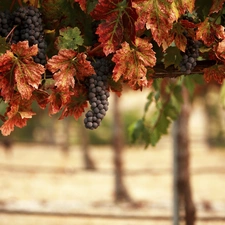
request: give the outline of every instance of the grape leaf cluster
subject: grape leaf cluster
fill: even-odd
[[[108,101],[109,96],[110,96],[108,84],[108,76],[111,74],[112,70],[112,66],[110,62],[109,62],[107,58],[100,58],[92,62],[92,66],[94,67],[96,74],[93,75],[88,78],[86,83],[88,87],[88,99],[91,106],[91,110],[87,111],[85,115],[84,123],[86,128],[92,130],[97,128],[106,114],[106,112],[108,109],[109,102]]]
[[[44,32],[42,20],[40,10],[32,6],[27,6],[25,7],[21,7],[16,10],[12,13],[6,11],[0,13],[0,35],[4,37],[8,37],[8,41],[11,43],[18,43],[19,41],[23,41],[27,40],[30,46],[37,44],[38,46],[38,54],[34,57],[34,61],[43,65],[47,64],[46,63],[46,50],[47,46],[44,37]]]

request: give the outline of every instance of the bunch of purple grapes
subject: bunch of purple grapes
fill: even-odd
[[[13,27],[13,18],[10,12],[11,11],[3,11],[5,12],[0,12],[0,36],[5,37],[9,34]]]
[[[190,37],[186,35],[187,41],[187,45],[185,50],[186,51],[181,53],[182,57],[182,59],[180,63],[180,71],[185,73],[186,74],[190,74],[191,72],[197,64],[197,59],[199,56],[199,48],[201,44],[199,41],[195,41]]]
[[[44,37],[44,32],[42,20],[40,10],[32,6],[27,6],[25,7],[21,7],[16,10],[11,14],[10,12],[0,12],[0,35],[3,37],[9,36],[7,40],[11,43],[18,43],[19,41],[23,41],[27,40],[29,42],[29,46],[36,44],[38,45],[38,54],[34,57],[34,61],[43,65],[46,64],[46,50],[47,46]]]
[[[108,99],[110,95],[109,91],[108,82],[108,76],[111,75],[112,70],[112,66],[107,58],[100,58],[92,62],[92,66],[94,67],[96,74],[91,76],[87,80],[88,94],[88,98],[91,108],[90,110],[86,112],[84,122],[86,128],[92,130],[97,128],[106,114],[106,112],[108,109],[109,102]]]

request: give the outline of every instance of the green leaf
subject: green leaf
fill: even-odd
[[[93,10],[98,2],[98,0],[88,0],[87,3],[87,7],[86,5],[87,9],[87,11],[89,14],[92,10],[93,12]]]
[[[156,129],[152,130],[150,134],[149,139],[149,143],[148,143],[147,143],[145,147],[148,147],[148,144],[150,143],[152,146],[155,146],[159,140],[161,136],[161,135],[158,130],[159,129]]]
[[[128,129],[129,135],[130,138],[132,143],[135,143],[140,137],[144,129],[144,124],[142,119],[139,120],[130,125]]]
[[[10,47],[8,43],[6,42],[5,38],[4,38],[0,36],[0,55],[4,54],[6,51],[6,50],[10,49]]]
[[[164,58],[164,62],[165,68],[166,68],[171,65],[174,65],[175,69],[176,68],[178,67],[182,57],[181,58],[180,50],[176,47],[170,47],[166,50],[166,54]]]
[[[171,120],[176,120],[178,116],[179,110],[178,112],[177,108],[174,107],[173,104],[168,104],[167,107],[166,105],[164,109],[166,114]]]
[[[154,92],[150,92],[148,96],[147,97],[148,100],[145,105],[144,112],[145,114],[148,110],[150,105],[151,105],[153,98]]]
[[[58,49],[72,49],[74,50],[78,48],[78,46],[82,46],[84,41],[80,34],[81,34],[80,29],[76,27],[72,28],[69,27],[62,29],[59,31],[60,37],[59,35],[57,45]]]
[[[157,127],[158,131],[162,134],[166,134],[167,132],[168,127],[170,123],[170,122],[167,117],[167,115],[163,112],[162,112],[158,121]]]
[[[188,76],[189,77],[185,77],[184,80],[184,84],[188,90],[191,96],[193,95],[195,89],[195,85],[196,85],[192,79]]]

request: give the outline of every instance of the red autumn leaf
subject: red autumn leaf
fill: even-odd
[[[220,42],[216,44],[218,45],[215,46],[215,54],[217,58],[225,63],[225,39]]]
[[[47,105],[49,102],[49,95],[46,91],[39,89],[34,91],[33,92],[33,96],[34,98],[37,102],[41,109],[45,109]]]
[[[111,53],[115,52],[118,48],[123,38],[123,28],[120,22],[119,24],[115,17],[115,20],[111,22],[104,22],[99,25],[96,32],[99,36],[99,42],[103,44],[103,50],[106,56]]]
[[[27,119],[25,118],[22,119],[20,115],[18,114],[14,114],[16,115],[6,121],[1,127],[0,129],[2,133],[3,136],[8,136],[13,131],[15,126],[19,127],[20,128],[25,127],[27,123]]]
[[[76,119],[77,119],[81,116],[84,111],[84,109],[88,106],[87,101],[86,93],[82,87],[76,87],[74,90],[72,95],[71,96],[71,100],[65,106],[59,119],[64,119],[65,117],[72,116]]]
[[[180,22],[176,23],[175,23],[172,30],[170,30],[168,39],[163,40],[163,41],[162,45],[163,49],[167,49],[171,44],[174,41],[178,49],[179,49],[184,52],[186,48],[187,43],[187,39],[184,35],[184,31],[188,31],[187,30]]]
[[[133,5],[136,9],[139,16],[136,25],[136,30],[142,30],[146,28],[151,30],[153,38],[157,43],[160,47],[162,45],[164,51],[170,45],[173,40],[175,36],[171,36],[171,32],[170,32],[173,27],[174,22],[178,20],[178,18],[182,15],[187,11],[192,12],[194,7],[195,0],[181,0],[177,1],[167,0],[157,0],[153,1],[143,0],[134,0]]]
[[[75,77],[79,80],[83,80],[85,77],[90,76],[95,73],[95,72],[89,61],[85,60],[87,56],[83,53],[77,53],[76,51],[67,49],[63,49],[59,51],[58,55],[53,56],[52,58],[48,60],[47,64],[47,68],[53,73],[54,73],[53,77],[55,81],[55,86],[57,86],[57,89],[63,92],[67,92],[71,89],[69,88],[74,88],[75,82]]]
[[[193,12],[195,5],[195,0],[179,0],[177,1],[173,1],[173,2],[175,5],[178,11],[179,15],[183,15],[184,14],[188,11],[189,12]]]
[[[71,92],[62,92],[59,90],[55,88],[53,90],[52,88],[52,93],[50,95],[48,99],[50,105],[49,108],[49,114],[50,116],[55,114],[59,112],[65,105],[69,103],[71,99],[71,95],[73,95],[73,93]]]
[[[0,85],[1,89],[1,95],[5,100],[9,100],[12,96],[15,88],[17,88],[23,99],[30,99],[32,95],[32,90],[38,89],[38,85],[41,83],[42,75],[45,70],[43,66],[34,62],[32,56],[36,56],[38,49],[36,44],[30,48],[27,40],[23,42],[19,42],[11,45],[11,51],[8,51],[0,57],[0,71],[1,81]]]
[[[12,85],[12,83],[10,79],[10,76],[5,76],[5,77],[0,75],[0,96],[5,100],[3,101],[9,102],[12,97],[14,93],[14,85]]]
[[[219,12],[222,8],[225,1],[225,0],[213,0],[213,3],[210,9],[209,15],[210,14]]]
[[[1,96],[5,101],[9,101],[11,99],[12,95],[14,92],[14,79],[11,72],[10,74],[11,69],[12,71],[13,65],[13,58],[14,56],[12,52],[10,51],[6,51],[6,53],[0,56],[0,90]]]
[[[117,81],[122,77],[124,81],[128,82],[129,86],[136,90],[137,89],[148,86],[150,81],[147,78],[147,69],[148,67],[152,67],[155,65],[156,61],[155,53],[152,49],[152,44],[147,41],[140,38],[135,39],[135,47],[131,48],[127,42],[122,43],[122,47],[119,51],[118,49],[112,59],[115,63],[116,64],[114,68],[112,78],[113,76],[114,81]]]
[[[137,2],[134,5],[137,11],[139,16],[138,20],[136,24],[136,28],[137,30],[141,30],[145,28],[150,29],[154,40],[155,40],[160,47],[163,42],[163,41],[168,39],[169,37],[169,32],[172,28],[173,27],[173,23],[178,19],[178,15],[176,15],[176,11],[174,10],[175,4],[170,1],[160,0],[154,1],[150,1],[146,0],[146,1]]]
[[[137,14],[135,10],[132,6],[132,1],[130,0],[126,1],[122,0],[100,0],[94,9],[91,13],[91,15],[94,19],[101,20],[105,20],[98,27],[96,32],[99,36],[99,40],[102,44],[104,53],[107,55],[117,50],[123,40],[128,40],[134,41],[135,35],[135,22],[137,19]]]
[[[209,18],[206,18],[203,22],[198,24],[198,29],[196,33],[196,37],[198,40],[202,40],[206,46],[211,46],[216,40],[217,39],[221,40],[225,38],[225,34],[224,27],[221,25],[216,24],[209,21]]]
[[[11,51],[7,50],[6,53],[0,56],[0,74],[1,76],[5,76],[7,72],[8,73],[12,68],[13,64],[13,59],[14,55],[13,54]]]
[[[34,46],[29,47],[28,41],[23,41],[25,42],[18,42],[17,44],[13,44],[11,45],[11,49],[15,56],[14,61],[15,67],[13,72],[15,77],[17,88],[23,99],[30,99],[32,95],[33,90],[38,89],[39,84],[41,83],[42,75],[45,71],[44,67],[40,64],[35,63],[33,60],[32,56],[36,55],[38,51],[38,49],[37,45],[32,45]]]
[[[10,135],[10,134],[14,129],[15,125],[16,126],[20,128],[26,126],[27,122],[28,119],[32,118],[33,115],[35,115],[31,108],[32,101],[30,100],[22,99],[21,95],[17,92],[13,97],[11,100],[7,111],[6,114],[7,119],[1,127],[0,129],[3,135],[5,136]]]
[[[22,98],[29,99],[31,98],[33,90],[38,89],[39,84],[41,83],[42,75],[44,72],[44,68],[43,66],[32,61],[23,60],[25,61],[24,62],[22,61],[18,62],[18,63],[14,70],[15,74],[15,80],[17,83],[17,87],[22,97]]]
[[[214,65],[208,68],[206,68],[203,70],[204,74],[204,78],[206,82],[209,82],[214,79],[216,81],[220,84],[222,84],[225,77],[225,66],[224,64],[220,65],[216,65],[218,64]]]
[[[29,44],[28,41],[21,41],[23,42],[19,42],[16,44],[12,44],[11,46],[11,50],[15,55],[21,59],[22,58],[30,60],[33,58],[31,57],[37,55],[38,51],[38,49],[37,44],[30,47],[29,48]]]
[[[81,9],[85,12],[86,12],[86,3],[87,5],[86,0],[74,0],[74,1],[79,3]]]

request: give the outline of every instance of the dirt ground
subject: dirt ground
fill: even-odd
[[[79,146],[71,146],[69,156],[64,155],[58,146],[44,146],[32,144],[14,144],[10,154],[5,154],[4,149],[0,147],[0,225],[35,225],[39,224],[50,225],[143,225],[151,224],[158,225],[168,225],[173,223],[169,219],[172,215],[172,198],[173,194],[172,175],[172,140],[170,136],[165,136],[156,147],[145,150],[140,147],[127,147],[124,152],[125,182],[129,192],[135,203],[133,205],[125,203],[115,205],[113,196],[114,190],[114,178],[112,158],[113,153],[110,146],[105,147],[91,146],[91,154],[97,167],[97,171],[85,171],[82,159],[82,153]],[[201,108],[197,108],[190,122],[191,144],[191,178],[193,190],[193,196],[199,218],[214,217],[225,217],[225,149],[211,149],[205,144],[204,135],[205,131]],[[198,220],[196,225],[223,225],[225,221],[204,221]],[[201,121],[197,125],[196,121]]]

